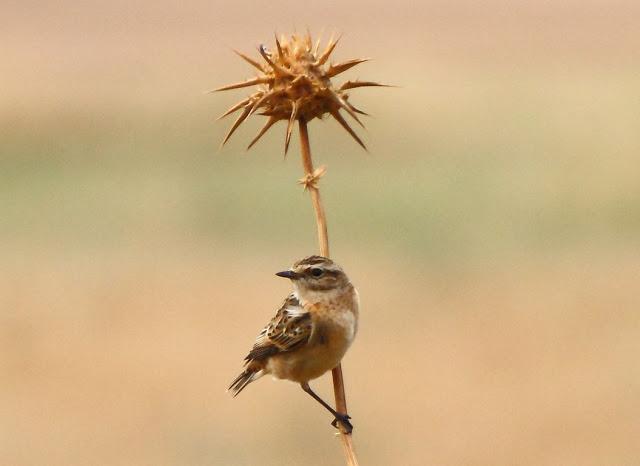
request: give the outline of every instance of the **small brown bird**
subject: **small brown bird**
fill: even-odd
[[[312,391],[308,382],[319,377],[339,364],[353,340],[357,331],[359,308],[358,293],[342,269],[328,258],[314,255],[296,262],[289,270],[277,273],[277,276],[288,278],[292,281],[293,291],[286,299],[274,317],[260,333],[245,360],[245,370],[228,387],[235,397],[250,383],[267,374],[299,383],[302,389],[333,414],[335,418],[332,424],[336,428],[339,421],[349,433],[353,428],[346,413],[339,413]]]

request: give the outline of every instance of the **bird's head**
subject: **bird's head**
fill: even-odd
[[[304,258],[298,261],[288,270],[276,273],[277,276],[288,278],[292,281],[294,287],[299,293],[327,291],[340,291],[351,284],[349,280],[342,268],[331,260],[325,257],[315,255]]]

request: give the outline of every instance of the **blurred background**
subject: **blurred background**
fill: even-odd
[[[274,31],[344,32],[334,60],[366,56],[375,58],[336,79],[365,79],[397,84],[399,88],[353,90],[352,101],[373,115],[362,134],[371,151],[365,154],[333,120],[314,121],[310,127],[315,163],[329,167],[321,185],[328,215],[332,253],[360,289],[363,308],[359,337],[344,361],[349,407],[354,420],[356,445],[362,465],[636,465],[640,458],[640,286],[640,4],[636,1],[397,1],[229,3],[213,1],[4,2],[0,22],[0,459],[2,465],[343,465],[344,459],[327,414],[293,384],[262,379],[233,400],[226,392],[254,338],[289,290],[289,283],[272,275],[317,248],[310,202],[295,181],[302,175],[297,140],[283,160],[284,124],[278,125],[248,154],[244,149],[262,123],[259,116],[245,123],[222,151],[217,149],[232,120],[214,120],[246,91],[206,95],[205,90],[252,76],[253,70],[230,51],[234,47],[254,56],[259,43],[271,44]],[[332,400],[330,376],[314,383],[319,393]]]

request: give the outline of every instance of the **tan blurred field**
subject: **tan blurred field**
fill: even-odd
[[[333,121],[312,123],[311,134],[316,163],[329,166],[323,182],[333,253],[360,289],[364,309],[358,339],[344,361],[349,402],[361,466],[403,465],[637,465],[640,461],[640,146],[638,91],[640,71],[640,5],[636,2],[358,2],[305,5],[289,2],[242,5],[205,2],[11,3],[3,8],[0,31],[0,383],[0,465],[65,465],[342,465],[342,451],[325,414],[293,384],[262,379],[233,400],[224,392],[255,336],[289,288],[272,274],[316,249],[310,203],[295,182],[302,175],[296,147],[282,160],[283,128],[278,128],[247,154],[243,148],[261,123],[252,121],[219,153],[217,147],[230,122],[213,120],[242,94],[204,95],[204,90],[251,75],[251,70],[229,51],[232,46],[251,53],[276,30],[334,28],[345,32],[336,57],[373,56],[374,60],[346,76],[400,84],[401,88],[355,90],[351,99],[373,115],[364,136],[372,152],[364,154]],[[331,398],[329,377],[315,383],[320,393]]]

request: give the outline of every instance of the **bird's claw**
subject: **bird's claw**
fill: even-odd
[[[338,413],[336,416],[336,418],[332,421],[331,425],[336,428],[338,428],[338,423],[340,423],[344,429],[345,433],[350,434],[351,434],[353,429],[353,425],[349,422],[350,416],[346,414],[342,414]]]

